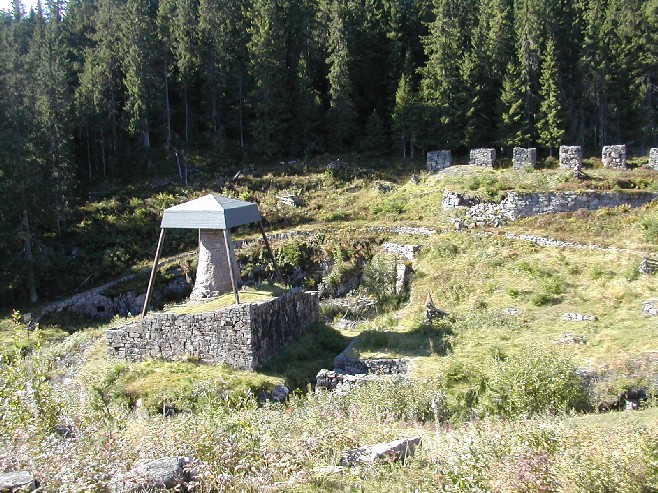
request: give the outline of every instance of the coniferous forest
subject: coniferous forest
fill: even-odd
[[[103,181],[147,176],[157,155],[201,148],[218,160],[294,159],[320,153],[368,150],[386,135],[385,152],[406,157],[432,149],[466,150],[470,147],[536,146],[548,155],[564,144],[585,146],[586,152],[599,153],[601,145],[623,143],[639,153],[658,144],[658,0],[46,0],[40,8],[29,12],[16,0],[12,11],[0,12],[0,249],[3,259],[3,282],[27,298],[33,282],[33,241],[52,246],[67,231],[70,209]]]

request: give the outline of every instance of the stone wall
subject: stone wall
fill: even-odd
[[[561,146],[559,150],[559,164],[560,168],[566,169],[570,169],[574,171],[574,173],[579,173],[582,167],[582,150],[580,146]]]
[[[548,213],[573,212],[580,209],[593,210],[605,207],[616,207],[625,204],[635,207],[641,206],[658,198],[658,193],[646,192],[602,192],[596,191],[574,192],[543,192],[531,193],[509,192],[506,198],[498,203],[480,201],[446,189],[443,196],[442,205],[443,210],[449,210],[458,207],[467,207],[467,215],[476,225],[497,224],[506,220],[515,220],[519,218]]]
[[[176,360],[193,359],[212,364],[224,363],[234,368],[252,370],[261,366],[319,319],[319,306],[317,294],[296,289],[274,299],[262,302],[233,305],[220,311],[191,314],[155,313],[141,320],[106,332],[108,343],[108,353],[113,356],[133,362],[144,361],[150,359]]]
[[[614,145],[612,146],[604,146],[602,150],[602,160],[603,166],[609,168],[622,169],[626,169],[626,145]]]
[[[649,154],[649,166],[653,169],[658,170],[658,148],[651,148]]]
[[[436,151],[431,151],[427,153],[427,169],[430,173],[432,171],[438,171],[450,167],[452,163],[452,158],[450,150],[438,150]]]
[[[496,153],[495,149],[491,148],[482,148],[480,149],[471,149],[470,154],[469,161],[469,165],[475,166],[488,167],[490,168],[493,167],[496,159]]]
[[[527,167],[532,168],[536,168],[536,148],[525,148],[515,147],[513,150],[513,167],[516,169],[522,169]]]

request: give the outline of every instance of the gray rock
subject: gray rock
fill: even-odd
[[[649,167],[655,170],[658,170],[658,148],[651,148],[649,154],[649,161],[648,163]]]
[[[191,459],[186,457],[165,457],[155,460],[150,460],[138,461],[133,469],[115,479],[113,486],[114,493],[122,493],[150,491],[175,488],[183,485],[193,479],[193,474],[189,470]]]
[[[35,490],[36,486],[35,480],[32,474],[27,471],[16,471],[12,472],[0,473],[0,492],[5,493],[13,493],[33,491]]]
[[[397,440],[386,443],[380,443],[349,450],[344,453],[340,460],[340,466],[354,466],[360,464],[372,464],[381,460],[399,461],[413,455],[417,446],[421,443],[420,437],[414,437]]]
[[[287,398],[290,392],[290,391],[287,387],[280,385],[276,385],[271,393],[272,398],[275,402],[279,402],[284,403]]]
[[[584,321],[596,321],[599,319],[594,315],[588,314],[570,313],[566,313],[562,315],[562,320],[567,321],[575,321],[579,322]]]

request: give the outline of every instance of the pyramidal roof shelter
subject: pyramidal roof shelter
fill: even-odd
[[[231,228],[258,222],[267,249],[280,281],[280,274],[262,224],[262,219],[257,204],[214,194],[208,195],[165,209],[162,219],[160,235],[142,313],[143,317],[147,312],[166,228],[199,229],[199,257],[196,280],[191,296],[192,299],[203,299],[234,290],[235,302],[239,304],[238,286],[241,281],[230,233]]]

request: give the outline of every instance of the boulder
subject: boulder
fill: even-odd
[[[12,472],[0,473],[0,492],[5,493],[13,493],[33,491],[36,489],[36,484],[33,475],[27,471],[16,471]]]
[[[189,469],[191,463],[191,459],[187,457],[175,457],[171,456],[153,460],[146,460],[138,461],[133,468],[127,473],[116,478],[113,484],[113,489],[114,493],[123,493],[149,491],[176,488],[180,488],[193,479],[193,474]]]
[[[349,450],[344,453],[340,460],[340,466],[354,466],[360,464],[373,464],[376,462],[384,460],[395,461],[399,461],[413,455],[415,448],[419,445],[421,441],[420,437],[407,438],[385,443],[380,443]]]

